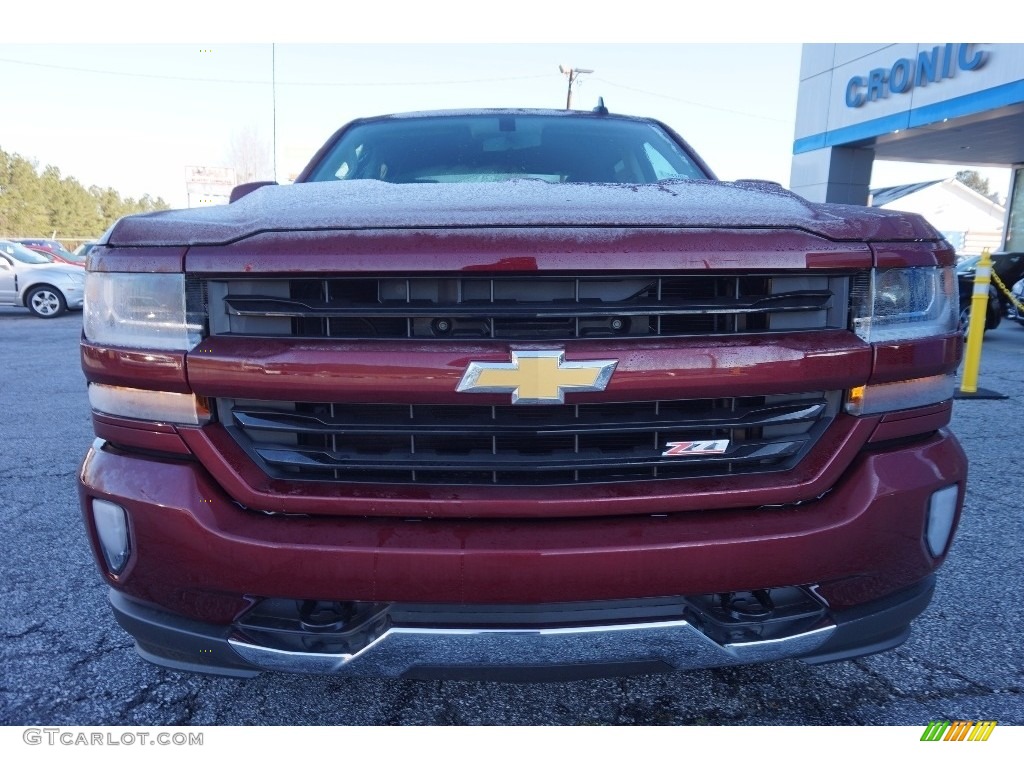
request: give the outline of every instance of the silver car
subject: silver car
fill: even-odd
[[[52,263],[44,256],[18,243],[0,239],[0,305],[26,306],[34,315],[44,318],[57,317],[69,309],[81,309],[83,305],[85,270],[77,266]]]

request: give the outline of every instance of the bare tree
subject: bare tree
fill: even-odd
[[[273,172],[269,143],[263,139],[255,125],[250,124],[234,132],[229,143],[227,163],[236,170],[236,183],[271,179]]]

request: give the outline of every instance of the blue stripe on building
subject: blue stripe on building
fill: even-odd
[[[905,130],[981,112],[1024,102],[1024,79],[932,104],[798,139],[794,141],[793,154],[800,154],[832,146],[844,145],[890,133],[897,130]]]

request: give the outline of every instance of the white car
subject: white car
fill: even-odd
[[[69,309],[81,309],[83,305],[85,271],[80,267],[50,262],[46,257],[18,243],[0,239],[0,305],[26,306],[34,315],[43,318],[57,317]]]

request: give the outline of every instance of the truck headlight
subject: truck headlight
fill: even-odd
[[[83,315],[84,338],[96,344],[159,350],[190,350],[202,339],[204,319],[199,312],[190,312],[186,302],[185,278],[184,274],[120,273],[89,272],[86,276]]]
[[[868,342],[887,342],[950,334],[956,332],[958,325],[958,292],[955,273],[952,267],[912,267],[872,271],[866,286],[853,290],[853,327],[858,336]]]

